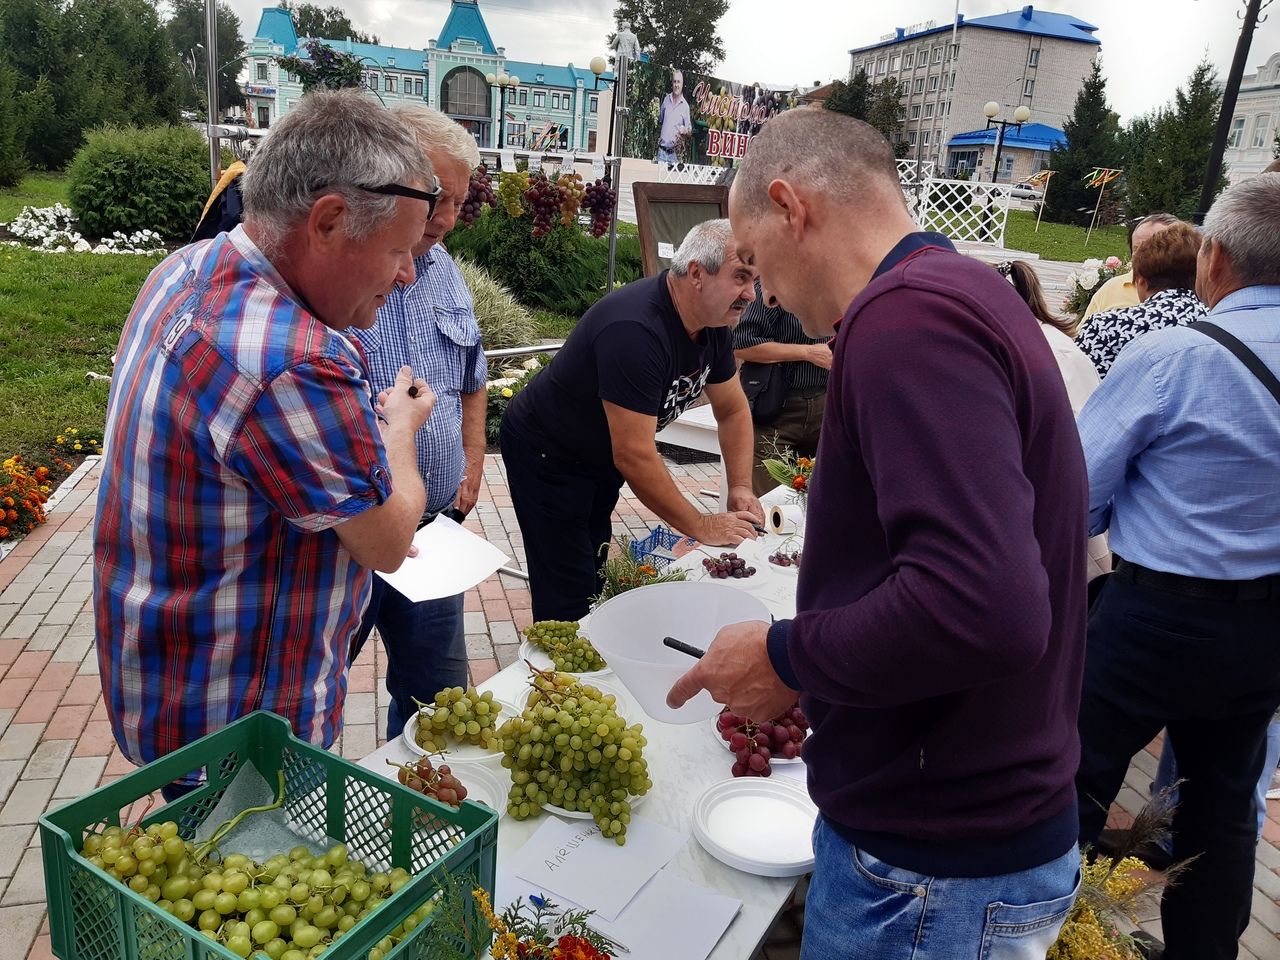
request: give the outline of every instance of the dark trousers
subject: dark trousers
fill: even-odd
[[[1082,844],[1095,844],[1133,756],[1166,727],[1185,780],[1173,822],[1173,860],[1199,858],[1162,898],[1162,920],[1167,960],[1214,960],[1237,957],[1237,941],[1249,922],[1257,824],[1253,793],[1264,761],[1267,725],[1280,699],[1280,598],[1243,601],[1209,600],[1133,582],[1123,566],[1108,579],[1090,614],[1084,685],[1079,721],[1082,752],[1077,778]]]
[[[508,412],[502,423],[501,447],[509,488],[524,544],[534,620],[577,621],[588,613],[591,599],[600,593],[603,582],[598,571],[612,537],[612,516],[623,481],[617,471],[590,470],[583,464],[551,456],[521,434]]]
[[[758,497],[779,485],[762,465],[762,460],[773,455],[775,448],[792,448],[797,455],[812,458],[816,454],[825,403],[826,389],[814,391],[793,391],[786,396],[781,413],[775,420],[766,425],[754,426],[754,465],[752,477],[753,492]]]

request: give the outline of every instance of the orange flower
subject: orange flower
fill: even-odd
[[[656,576],[657,572],[656,568],[649,564],[643,564],[637,567],[637,573],[646,576]]]
[[[604,960],[608,955],[600,953],[585,939],[566,934],[559,939],[552,953],[553,960]]]
[[[5,514],[6,519],[11,523],[18,521],[18,515],[15,509],[8,509]]]
[[[12,497],[5,497],[4,502],[4,507],[15,507],[15,502]]]
[[[47,478],[49,474],[49,468],[42,466],[36,469],[35,474],[35,479],[42,481]]]
[[[803,457],[799,457],[797,460],[797,465],[804,469],[811,469],[815,463],[811,458]]]
[[[8,538],[10,534],[9,528],[0,524],[0,541]]]
[[[807,486],[807,481],[803,475],[796,475],[793,479],[791,485],[794,490],[804,490]]]

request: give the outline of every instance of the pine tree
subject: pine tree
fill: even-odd
[[[1106,82],[1099,59],[1095,61],[1077,96],[1072,116],[1064,125],[1066,145],[1052,150],[1050,166],[1056,173],[1046,194],[1044,217],[1050,221],[1083,225],[1089,223],[1098,198],[1098,189],[1088,187],[1084,179],[1096,167],[1119,167],[1118,120],[1106,101]]]
[[[1141,216],[1154,211],[1166,211],[1188,219],[1196,212],[1210,156],[1221,100],[1216,71],[1205,59],[1197,65],[1185,86],[1177,89],[1173,102],[1149,115],[1135,119],[1126,132],[1128,212],[1130,216]],[[1225,188],[1227,181],[1224,171],[1217,190]]]
[[[27,169],[25,124],[23,115],[20,109],[17,94],[18,74],[0,58],[0,187],[14,187],[20,182]]]
[[[190,108],[203,107],[206,97],[206,79],[207,50],[205,42],[206,25],[204,0],[171,0],[172,16],[166,24],[166,30],[175,51],[184,63],[184,82],[179,89],[183,105]],[[218,2],[217,15],[218,102],[220,111],[232,106],[241,106],[246,102],[238,81],[240,67],[237,61],[242,60],[246,47],[241,35],[241,21],[226,2]]]

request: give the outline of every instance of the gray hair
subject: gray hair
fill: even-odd
[[[903,203],[894,154],[887,140],[869,124],[830,110],[818,108],[786,111],[771,119],[752,140],[746,155],[739,165],[732,191],[745,212],[757,217],[768,207],[768,184],[777,179],[785,179],[796,185],[809,186],[840,202],[865,201],[876,193],[897,197],[898,203]]]
[[[439,149],[447,156],[473,169],[481,163],[481,156],[475,140],[463,127],[443,112],[420,103],[409,102],[397,104],[391,108],[394,115],[406,125],[413,134],[424,153]]]
[[[1215,240],[1224,248],[1238,280],[1245,286],[1280,285],[1280,233],[1276,226],[1280,221],[1280,173],[1266,173],[1232,186],[1215,201],[1205,218],[1202,233],[1207,240]]]
[[[315,201],[324,194],[340,194],[348,204],[347,235],[356,240],[364,239],[396,215],[397,197],[358,189],[393,184],[430,183],[432,175],[430,163],[407,128],[360,90],[311,91],[271,129],[243,176],[242,194],[246,222],[254,226],[258,241],[269,258],[279,256],[286,233],[308,216]]]
[[[697,224],[687,234],[670,262],[670,272],[678,277],[687,276],[691,263],[696,262],[709,274],[716,275],[724,263],[729,246],[735,241],[729,219],[715,219]]]

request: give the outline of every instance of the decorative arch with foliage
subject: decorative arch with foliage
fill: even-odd
[[[338,89],[362,87],[364,83],[360,59],[350,54],[335,50],[327,44],[313,39],[304,44],[309,56],[305,59],[292,54],[274,58],[280,67],[298,76],[305,93],[315,89]]]

